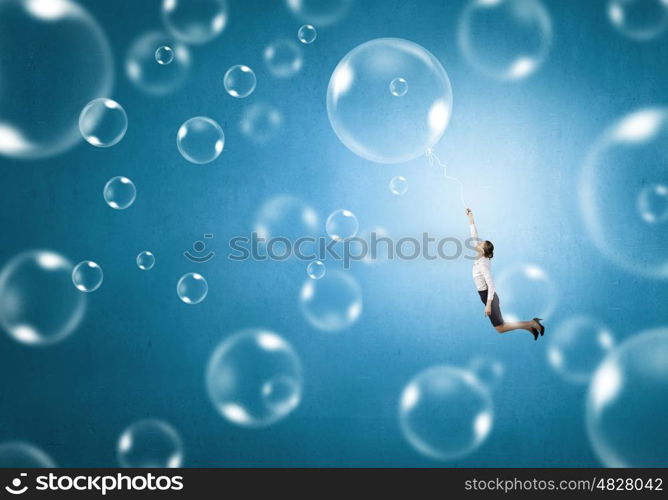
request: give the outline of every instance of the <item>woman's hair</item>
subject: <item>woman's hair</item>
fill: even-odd
[[[486,257],[490,259],[493,258],[494,252],[494,245],[489,241],[487,240],[483,242],[483,253],[484,257]]]

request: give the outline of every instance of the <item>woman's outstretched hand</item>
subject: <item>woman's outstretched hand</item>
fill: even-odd
[[[474,223],[474,218],[472,210],[470,208],[466,208],[465,213],[467,216],[471,225],[472,224]]]

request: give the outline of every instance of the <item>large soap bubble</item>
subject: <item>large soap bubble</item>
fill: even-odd
[[[0,468],[16,468],[20,469],[35,468],[54,468],[58,465],[44,452],[32,444],[20,441],[12,441],[0,444]],[[21,481],[17,484],[12,482],[15,490],[21,489]]]
[[[552,39],[552,24],[549,14],[540,1],[536,0],[471,0],[462,13],[458,27],[458,40],[460,48],[468,62],[478,71],[488,76],[503,80],[516,80],[524,78],[536,71],[544,61],[550,51]]]
[[[548,274],[541,268],[532,264],[512,266],[502,271],[497,281],[497,292],[500,298],[502,310],[506,321],[517,321],[535,317],[546,319],[550,316],[556,307],[557,297],[556,287]]]
[[[548,337],[548,347],[547,354],[548,360],[553,369],[567,381],[575,383],[585,383],[589,382],[591,375],[614,346],[614,338],[611,331],[595,319],[585,316],[578,316],[567,319],[556,328]]]
[[[606,257],[629,271],[652,278],[668,279],[668,254],[665,250],[665,243],[668,239],[668,220],[662,219],[663,209],[658,198],[649,203],[647,187],[659,194],[662,190],[656,186],[668,186],[668,108],[646,108],[628,115],[609,128],[594,144],[583,167],[580,183],[580,203],[582,215],[594,243]]]
[[[346,273],[339,271],[330,271],[318,280],[307,279],[302,286],[300,294],[300,305],[302,312],[311,325],[320,330],[332,332],[344,329],[355,323],[361,315],[363,303],[361,287],[353,277]]]
[[[300,20],[320,26],[332,25],[343,18],[352,4],[352,0],[286,0],[287,6]]]
[[[120,436],[117,449],[119,462],[122,467],[137,468],[177,468],[181,466],[183,459],[183,446],[181,438],[173,427],[163,421],[155,419],[145,419],[137,422],[128,427]]]
[[[162,15],[165,25],[172,34],[183,42],[191,44],[201,44],[209,42],[220,34],[226,26],[228,17],[228,6],[226,0],[163,0],[162,9]]]
[[[45,158],[64,152],[80,140],[78,122],[81,109],[93,99],[110,93],[113,80],[113,64],[111,50],[104,34],[94,19],[79,5],[68,0],[3,0],[0,4],[0,132],[0,155],[28,159]]]
[[[642,333],[632,337],[610,353],[593,375],[587,396],[586,415],[588,432],[595,451],[602,463],[609,467],[668,467],[668,433],[664,432],[668,417],[668,328],[659,328]]]
[[[284,418],[297,407],[301,399],[303,385],[301,363],[295,351],[287,341],[273,332],[261,329],[248,329],[236,333],[222,342],[213,354],[209,362],[206,375],[206,382],[209,395],[214,406],[229,422],[245,427],[266,427]]]
[[[436,460],[455,460],[469,455],[483,443],[489,434],[493,423],[493,404],[488,390],[470,372],[449,366],[438,366],[427,369],[416,376],[403,390],[399,406],[399,418],[402,431],[408,442],[421,453]]]
[[[61,341],[71,334],[78,326],[84,314],[86,306],[85,296],[72,285],[73,264],[59,254],[46,250],[35,250],[22,253],[9,260],[0,273],[0,324],[16,341],[30,345],[48,345]]]
[[[436,144],[443,134],[449,122],[452,106],[452,91],[448,75],[437,59],[423,47],[407,40],[392,38],[384,38],[370,41],[360,45],[351,51],[339,62],[330,79],[327,96],[327,106],[330,123],[338,137],[351,151],[365,159],[380,163],[399,163],[411,160],[425,154],[426,150]],[[392,82],[399,77],[410,90],[400,97],[395,96],[390,89]]]
[[[184,81],[189,72],[191,64],[191,57],[188,47],[171,36],[161,32],[151,31],[140,36],[131,45],[125,63],[126,72],[131,82],[144,92],[158,96],[167,94],[178,88]],[[170,47],[173,57],[168,64],[156,64],[156,51],[162,47]]]
[[[614,27],[620,32],[631,39],[642,42],[654,39],[661,35],[665,30],[668,25],[668,0],[610,0],[608,3],[608,16]]]

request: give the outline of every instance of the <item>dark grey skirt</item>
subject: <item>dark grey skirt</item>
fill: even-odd
[[[498,294],[495,293],[491,306],[491,314],[489,318],[491,322],[494,327],[502,325],[504,322],[501,312],[500,307],[500,303],[499,299]],[[478,291],[482,302],[486,305],[487,303],[488,293],[487,289],[482,291]]]

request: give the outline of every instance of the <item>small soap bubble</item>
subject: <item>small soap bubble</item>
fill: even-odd
[[[224,133],[221,127],[215,121],[210,118],[201,116],[197,116],[190,119],[183,123],[179,129],[177,135],[177,147],[182,156],[191,163],[200,164],[205,164],[216,160],[223,150],[225,139]]]
[[[655,39],[663,34],[668,26],[668,1],[664,0],[609,0],[607,12],[610,20],[615,28],[621,33],[632,40],[640,42],[644,42]]]
[[[232,96],[238,98],[244,98],[252,94],[256,87],[256,75],[250,67],[243,65],[235,65],[228,69],[224,77],[224,86],[227,92]]]
[[[136,263],[140,270],[149,270],[153,268],[155,264],[155,257],[153,253],[149,251],[142,251],[137,255],[136,259]]]
[[[352,3],[352,0],[286,0],[287,5],[294,15],[302,21],[320,26],[326,26],[331,25],[339,21],[346,15]]]
[[[309,277],[315,280],[321,279],[326,273],[326,267],[324,263],[319,260],[315,260],[317,261],[310,262],[307,267],[307,273]]]
[[[390,83],[390,91],[393,95],[397,97],[401,97],[405,95],[408,91],[408,85],[407,81],[403,78],[394,78]]]
[[[75,266],[72,272],[72,280],[77,289],[83,292],[89,293],[97,290],[101,285],[103,281],[103,272],[100,266],[96,263],[92,261],[87,260],[79,263]]]
[[[641,190],[638,199],[637,207],[642,219],[649,224],[658,224],[668,221],[668,187],[662,184],[655,184],[657,185],[648,186]]]
[[[156,49],[155,56],[156,62],[162,65],[167,65],[171,63],[174,59],[174,52],[172,48],[168,46],[164,45]]]
[[[361,315],[363,306],[362,290],[358,282],[351,275],[338,271],[327,272],[320,280],[308,279],[302,285],[299,301],[302,312],[309,323],[317,329],[329,332],[336,332],[349,327],[355,323]]]
[[[284,121],[282,113],[272,105],[267,103],[254,103],[245,110],[240,121],[240,129],[243,135],[250,140],[258,144],[263,144],[267,143],[274,138],[281,128]]]
[[[307,44],[311,44],[316,40],[317,36],[317,32],[314,26],[306,24],[300,27],[298,31],[298,38],[302,43]]]
[[[336,241],[343,241],[352,238],[357,234],[359,227],[359,223],[356,216],[351,211],[343,209],[339,209],[330,214],[326,222],[326,231],[331,238]]]
[[[106,184],[103,191],[103,195],[106,202],[111,208],[118,210],[126,209],[132,205],[136,198],[136,189],[134,184],[129,178],[122,176],[116,176],[109,180]]]
[[[274,42],[267,46],[264,52],[264,59],[267,66],[272,75],[278,78],[288,78],[299,72],[303,65],[303,61],[300,47],[296,43],[291,40],[285,39]]]
[[[102,148],[110,147],[121,141],[127,131],[128,123],[127,114],[121,105],[112,99],[104,98],[97,98],[87,104],[83,109],[79,118],[79,126],[81,134],[87,142],[94,146]]]
[[[159,96],[165,95],[177,89],[185,80],[190,71],[191,63],[190,49],[184,43],[180,42],[173,37],[162,32],[150,31],[139,36],[132,44],[126,57],[125,68],[129,79],[137,88],[146,93]],[[172,52],[172,58],[168,64],[161,64],[161,59],[156,58],[161,47],[168,47]]]
[[[459,17],[458,34],[458,43],[464,56],[474,69],[485,75],[501,80],[510,81],[523,79],[534,73],[543,63],[551,50],[553,29],[550,15],[541,1],[537,0],[470,0]]]
[[[228,15],[228,5],[227,0],[163,0],[162,9],[163,22],[167,28],[174,36],[188,44],[204,44],[216,38],[224,29],[227,23]]]
[[[401,196],[405,194],[408,190],[408,184],[406,179],[402,176],[397,176],[392,178],[390,182],[390,189],[393,194],[397,196]]]
[[[133,468],[177,468],[182,465],[183,457],[183,446],[181,438],[173,427],[162,421],[154,419],[146,419],[135,423],[126,429],[119,438],[117,450],[119,463],[122,467]]]
[[[193,305],[198,304],[204,300],[208,293],[208,286],[207,282],[203,276],[197,273],[187,273],[180,278],[177,284],[177,293],[179,297],[184,303]]]

